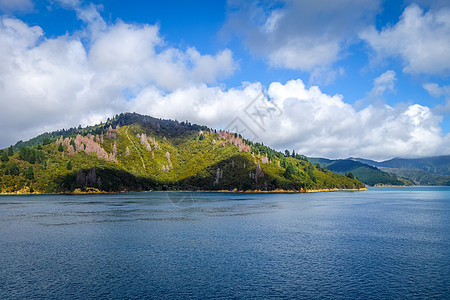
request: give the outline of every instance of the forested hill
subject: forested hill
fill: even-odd
[[[374,166],[363,163],[359,161],[348,159],[333,160],[321,158],[309,158],[309,161],[315,164],[321,165],[325,167],[330,171],[358,178],[360,180],[365,184],[370,186],[387,185],[399,186],[410,185],[414,185],[413,181],[395,174],[385,172]]]
[[[433,174],[446,175],[450,175],[450,154],[445,156],[439,156],[419,158],[411,159],[399,158],[395,158],[388,160],[380,162],[373,161],[369,160],[364,160],[357,158],[351,158],[354,160],[369,164],[378,167],[391,168],[407,170],[419,170],[427,172]]]
[[[397,158],[379,162],[360,158],[349,158],[352,160],[367,164],[379,168],[384,171],[397,176],[400,176],[412,181],[415,185],[450,185],[450,155],[445,156],[441,156],[418,158],[413,159]]]
[[[82,191],[99,191],[112,192],[158,190],[252,190],[271,191],[280,189],[302,191],[317,189],[359,189],[365,187],[359,180],[334,173],[310,163],[304,156],[284,154],[263,145],[246,140],[236,133],[216,130],[187,122],[164,120],[132,113],[124,113],[97,125],[57,131],[43,134],[25,142],[19,142],[15,145],[0,151],[0,192],[5,193],[67,193]]]
[[[67,130],[63,129],[49,133],[47,132],[40,135],[25,142],[19,141],[13,146],[13,150],[17,151],[26,146],[30,147],[39,145],[46,141],[58,138],[62,136],[64,138],[80,134],[80,135],[93,134],[93,135],[100,134],[106,130],[111,125],[114,129],[118,126],[125,126],[135,124],[139,124],[146,130],[156,135],[162,135],[168,137],[182,137],[187,134],[192,133],[192,131],[209,130],[208,127],[190,123],[189,121],[181,122],[170,120],[159,119],[149,116],[142,115],[135,113],[122,113],[105,122],[98,125],[90,126],[83,128],[81,126],[68,129]]]

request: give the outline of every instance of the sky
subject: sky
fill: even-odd
[[[332,158],[362,157],[377,160],[399,157],[407,158],[450,154],[450,0],[401,0],[397,1],[361,0],[208,1],[184,0],[151,1],[137,0],[0,0],[0,149],[48,131],[97,124],[118,113],[135,112],[159,118],[190,122],[240,133],[248,139],[259,142],[281,151],[288,149],[308,156]]]

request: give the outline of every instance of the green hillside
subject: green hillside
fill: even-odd
[[[414,183],[408,179],[397,176],[397,175],[388,173],[381,170],[376,167],[372,166],[356,161],[348,159],[342,160],[332,160],[320,158],[309,158],[309,161],[315,164],[326,166],[327,169],[331,171],[339,174],[350,175],[350,177],[355,177],[365,184],[370,186],[379,185],[413,185]]]
[[[76,191],[103,191],[108,192],[162,190],[253,190],[271,191],[279,189],[303,191],[314,189],[357,189],[365,187],[359,180],[336,174],[311,164],[305,157],[297,155],[291,157],[260,144],[249,141],[234,133],[219,131],[187,122],[158,119],[133,113],[119,114],[104,123],[84,128],[79,127],[44,134],[25,142],[18,142],[15,146],[0,151],[0,192],[5,193],[70,193]]]
[[[450,156],[438,156],[434,157],[430,157],[411,159],[395,158],[390,160],[384,161],[380,163],[380,167],[394,168],[398,169],[421,170],[430,173],[435,174],[446,175],[450,175]]]
[[[350,158],[353,160],[368,164],[377,167],[390,174],[403,177],[413,182],[417,185],[450,185],[450,156],[436,156],[434,157],[429,157],[410,159],[396,158],[380,162],[373,161],[359,158]]]
[[[396,169],[398,168],[384,168],[383,166],[382,170],[389,173],[395,174],[402,177],[407,178],[412,181],[417,185],[427,185],[446,186],[450,186],[450,175],[442,175],[434,174],[420,170]]]

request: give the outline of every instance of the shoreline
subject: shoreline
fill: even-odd
[[[30,193],[18,191],[13,193],[0,193],[0,195],[83,195],[106,194],[136,193],[157,192],[187,192],[210,193],[236,193],[259,194],[266,194],[299,193],[311,193],[326,192],[349,191],[367,191],[366,187],[362,188],[356,189],[340,189],[336,188],[330,189],[293,190],[278,189],[268,191],[260,190],[236,190],[238,189],[230,190],[198,190],[194,191],[186,190],[178,190],[156,191],[127,191],[111,192],[101,191],[97,189],[91,189],[84,191],[78,189],[72,192],[54,193],[44,193],[36,192]]]
[[[227,193],[253,193],[257,194],[272,193],[309,193],[326,192],[347,191],[366,191],[367,189],[365,186],[364,188],[354,189],[340,189],[336,188],[330,189],[326,189],[296,190],[289,190],[279,189],[267,191],[261,190],[228,190],[198,190],[194,192],[196,192]]]

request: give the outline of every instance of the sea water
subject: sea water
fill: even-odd
[[[0,196],[0,299],[74,299],[99,298],[122,299],[167,298],[352,298],[373,299],[450,298],[450,187],[412,187],[408,188],[375,188],[360,192],[342,192],[303,194],[178,193],[162,192],[95,195],[76,195]]]

